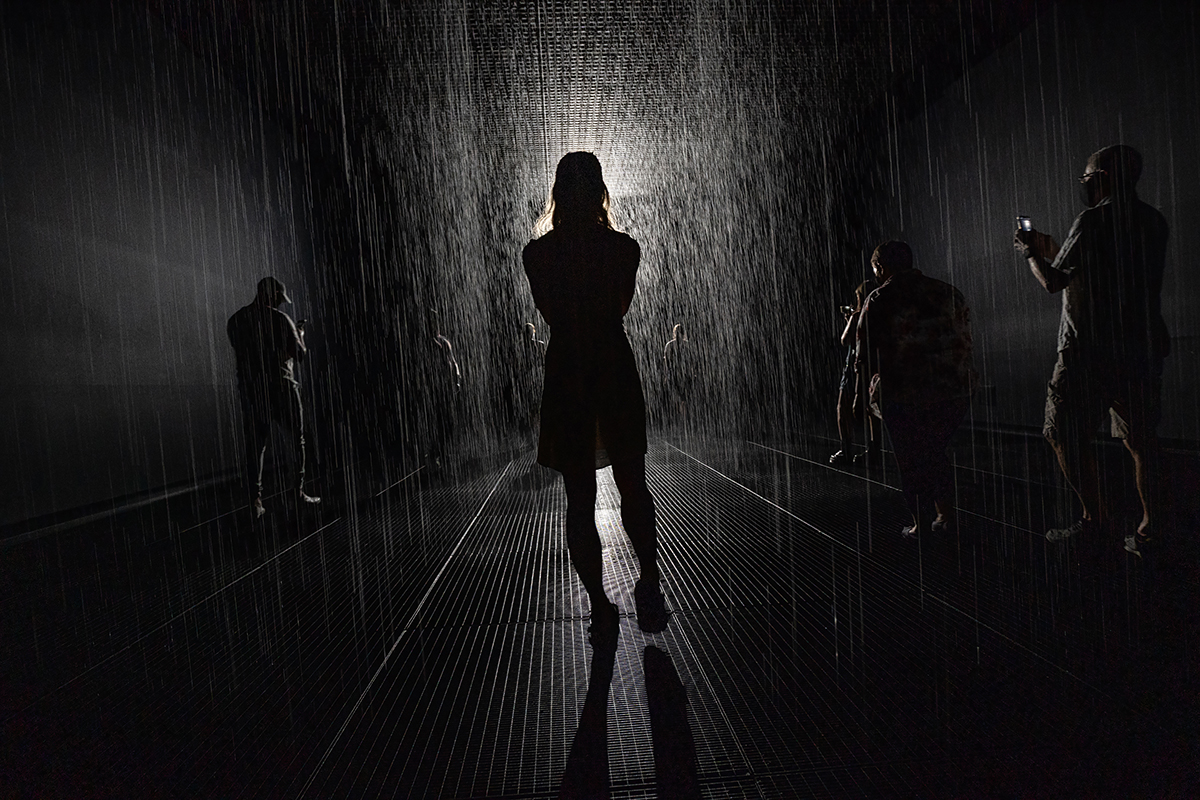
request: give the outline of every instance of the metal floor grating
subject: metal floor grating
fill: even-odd
[[[586,634],[585,597],[564,551],[562,489],[525,456],[469,479],[403,482],[393,493],[258,552],[221,544],[231,555],[160,568],[154,594],[107,590],[107,603],[83,613],[45,587],[24,600],[24,611],[53,620],[40,639],[10,625],[8,653],[69,658],[60,671],[15,670],[25,688],[5,705],[6,764],[24,785],[70,795],[85,777],[112,796],[538,798],[555,796],[586,731],[598,730],[612,797],[658,797],[648,648],[665,657],[686,695],[686,719],[704,797],[976,796],[1002,789],[1039,796],[1076,783],[1131,730],[1181,746],[1171,721],[1114,690],[1097,653],[1137,635],[1129,620],[1104,614],[1121,588],[1032,536],[1040,499],[1003,478],[972,487],[982,473],[960,470],[963,496],[977,498],[960,538],[914,542],[895,535],[904,513],[892,474],[875,481],[820,465],[812,441],[779,448],[750,443],[655,443],[648,458],[648,479],[657,502],[665,589],[674,614],[667,632],[649,637],[637,629],[632,594],[637,562],[620,526],[618,498],[609,471],[600,472],[597,519],[605,549],[606,587],[622,611],[621,635],[602,716],[586,712],[595,665]],[[100,596],[113,575],[60,561],[60,567],[86,597]],[[15,562],[51,564],[65,542],[50,538],[13,553]],[[1141,576],[1131,573],[1123,603],[1135,603]]]

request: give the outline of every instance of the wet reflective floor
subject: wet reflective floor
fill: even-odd
[[[1137,560],[1114,542],[1047,543],[1040,533],[1067,509],[1044,443],[1016,434],[956,442],[961,519],[959,533],[905,540],[898,533],[906,518],[892,461],[871,472],[826,467],[832,443],[818,438],[717,441],[679,435],[653,443],[646,464],[657,502],[664,587],[673,616],[662,635],[639,631],[632,595],[637,563],[620,527],[618,498],[608,471],[602,471],[598,512],[609,594],[623,611],[617,652],[596,658],[587,640],[586,600],[565,553],[562,488],[526,454],[442,472],[396,475],[368,492],[343,481],[357,500],[298,510],[277,497],[264,524],[254,526],[213,498],[184,498],[68,530],[10,540],[3,545],[3,771],[18,797],[330,797],[535,798],[559,796],[666,797],[920,797],[1187,796],[1197,789],[1196,566],[1194,542],[1177,534],[1170,547]],[[1170,453],[1170,490],[1182,531],[1194,522],[1197,476],[1195,454]],[[1106,453],[1105,465],[1118,474],[1121,454]]]

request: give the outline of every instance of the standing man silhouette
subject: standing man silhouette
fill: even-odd
[[[673,326],[672,337],[664,346],[663,359],[663,392],[673,421],[688,423],[696,369],[693,346],[682,323]]]
[[[870,261],[879,286],[867,298],[859,315],[856,337],[860,379],[855,405],[863,402],[868,391],[872,405],[878,406],[887,427],[900,474],[903,495],[912,514],[912,523],[901,530],[904,536],[915,536],[922,532],[954,532],[956,527],[954,472],[946,451],[951,439],[966,414],[975,382],[969,309],[963,295],[954,286],[926,276],[913,267],[912,251],[904,241],[888,241],[877,247]],[[937,515],[931,519],[930,504]]]
[[[1122,439],[1134,462],[1135,478],[1144,513],[1135,533],[1124,537],[1126,550],[1139,556],[1155,535],[1158,513],[1157,491],[1159,450],[1156,428],[1159,421],[1163,362],[1170,349],[1170,338],[1162,315],[1160,298],[1169,228],[1162,214],[1138,198],[1135,187],[1142,170],[1142,156],[1130,146],[1109,146],[1091,155],[1079,180],[1085,210],[1079,214],[1061,248],[1049,235],[1036,231],[1015,231],[1014,246],[1026,260],[1035,278],[1049,293],[1064,293],[1058,337],[1058,357],[1048,388],[1043,434],[1056,454],[1063,473],[1082,504],[1082,517],[1068,527],[1047,530],[1046,539],[1058,542],[1077,535],[1098,536],[1110,527],[1109,510],[1101,492],[1092,436],[1107,411],[1113,436]]]
[[[265,512],[263,501],[263,467],[272,422],[279,424],[292,434],[296,464],[295,487],[300,501],[313,504],[320,502],[320,498],[306,494],[303,489],[306,460],[303,415],[298,383],[294,374],[294,362],[303,359],[306,353],[304,341],[304,319],[297,325],[290,316],[278,309],[279,304],[291,302],[283,283],[272,276],[259,281],[254,301],[233,314],[227,322],[227,334],[235,352],[247,459],[247,479],[254,519],[261,518]]]

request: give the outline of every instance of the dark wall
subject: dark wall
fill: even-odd
[[[293,215],[293,185],[275,143],[279,137],[243,93],[225,83],[141,9],[116,12],[102,4],[8,4],[1,38],[7,79],[0,86],[7,113],[0,115],[3,223],[0,233],[0,322],[4,336],[0,356],[0,524],[236,469],[239,461],[231,352],[223,328],[229,314],[252,299],[256,280],[273,273],[292,286],[293,313],[304,317],[307,303],[304,274],[309,271],[306,238]]]
[[[889,236],[901,236],[912,243],[919,268],[957,284],[972,305],[978,365],[990,390],[979,402],[979,413],[996,422],[1040,427],[1047,380],[1054,362],[1061,299],[1043,291],[1011,247],[1015,214],[1032,216],[1035,226],[1062,241],[1081,206],[1076,184],[1089,154],[1111,143],[1128,143],[1143,152],[1146,167],[1138,189],[1141,197],[1164,213],[1172,229],[1162,307],[1175,344],[1166,366],[1162,436],[1200,441],[1200,420],[1194,410],[1200,395],[1200,320],[1194,302],[1200,291],[1200,277],[1188,257],[1200,244],[1195,218],[1200,210],[1200,71],[1197,59],[1197,10],[1188,2],[1063,2],[1045,13],[1017,39],[970,70],[922,113],[899,127],[880,162],[877,184],[889,200],[879,229]]]

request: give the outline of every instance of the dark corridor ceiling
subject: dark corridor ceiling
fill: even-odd
[[[911,113],[941,91],[969,65],[1014,36],[1050,4],[1049,0],[816,0],[812,2],[621,2],[617,0],[520,0],[516,2],[250,2],[242,0],[148,0],[154,18],[237,85],[267,101],[290,126],[298,119],[320,130],[341,128],[339,138],[420,136],[422,121],[412,110],[442,103],[461,110],[480,130],[520,150],[552,152],[571,145],[601,149],[617,134],[644,158],[663,159],[662,149],[680,147],[681,128],[687,141],[703,141],[707,124],[761,136],[763,125],[783,134],[769,146],[804,149],[813,141],[853,138],[899,108]]]

